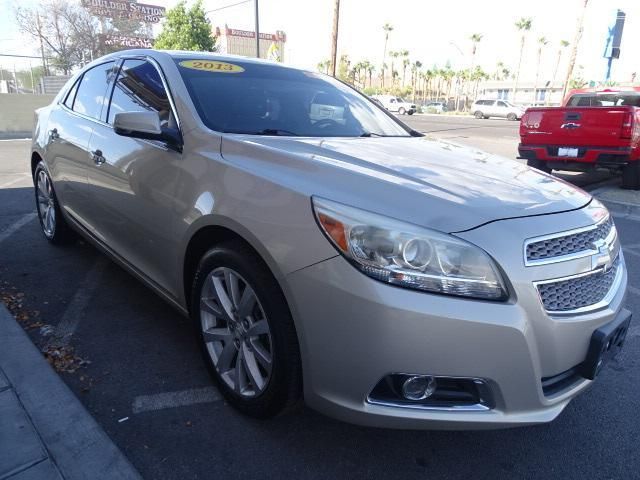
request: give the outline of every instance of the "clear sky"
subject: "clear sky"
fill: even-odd
[[[381,63],[384,44],[383,24],[388,22],[395,27],[390,36],[388,50],[409,49],[411,60],[419,60],[427,67],[436,64],[442,67],[448,60],[455,69],[470,65],[471,44],[469,37],[473,32],[485,35],[478,46],[476,62],[489,72],[494,71],[496,62],[501,61],[514,70],[517,63],[520,40],[513,23],[520,17],[532,17],[533,27],[528,37],[521,75],[522,80],[533,80],[537,58],[537,39],[544,35],[550,42],[543,55],[542,76],[549,79],[557,57],[558,43],[563,39],[573,42],[577,18],[583,0],[393,0],[341,0],[339,54],[348,54],[353,61],[368,59],[377,65]],[[261,32],[284,30],[287,35],[285,54],[287,63],[312,69],[329,56],[333,5],[333,0],[259,0]],[[590,0],[577,64],[583,66],[585,79],[600,80],[604,77],[605,62],[602,57],[607,29],[613,20],[617,7],[627,13],[621,59],[614,63],[613,78],[619,81],[629,81],[632,72],[637,72],[640,81],[640,54],[636,51],[640,41],[640,0]],[[12,12],[17,0],[0,0],[0,53],[35,54],[34,42],[21,36],[15,29]],[[214,25],[253,30],[253,1],[208,14]],[[242,0],[204,0],[206,9],[210,10],[236,3]],[[144,3],[173,7],[178,0],[145,0]],[[19,0],[21,5],[33,3],[37,0]],[[559,72],[564,70],[569,51]]]

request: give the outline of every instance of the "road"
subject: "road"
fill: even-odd
[[[436,138],[477,148],[494,154],[516,159],[518,155],[519,129],[519,122],[496,118],[488,119],[476,119],[472,116],[462,115],[457,116],[432,114],[428,115],[397,116],[415,130]],[[604,171],[586,173],[564,172],[555,172],[555,175],[579,186],[585,187],[613,179],[612,175]]]
[[[0,141],[0,291],[36,344],[47,351],[68,385],[146,479],[259,478],[334,479],[439,478],[507,479],[522,478],[637,478],[640,464],[637,446],[640,418],[638,414],[640,334],[636,326],[619,358],[607,367],[592,389],[572,402],[557,420],[547,425],[509,430],[481,432],[399,431],[358,427],[329,419],[304,407],[275,419],[260,422],[243,417],[223,402],[211,384],[198,351],[191,322],[177,314],[147,288],[84,242],[62,248],[50,246],[43,238],[34,215],[34,200],[27,166],[28,144],[23,141]],[[616,218],[629,266],[631,289],[627,307],[640,313],[640,222],[638,218]],[[496,142],[496,150],[513,141],[514,124],[485,121],[480,129],[440,129],[439,135],[463,136],[466,143]],[[68,332],[65,347],[51,350],[52,326]],[[434,120],[417,118],[410,121],[437,130]],[[439,126],[449,127],[449,119]]]

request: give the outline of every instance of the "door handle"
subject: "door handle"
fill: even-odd
[[[104,164],[106,161],[105,157],[103,155],[101,150],[99,149],[98,149],[91,152],[91,157],[95,164],[99,166],[100,165]]]
[[[54,128],[48,132],[49,134],[49,143],[60,138],[57,128]]]

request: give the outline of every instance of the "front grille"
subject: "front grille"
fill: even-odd
[[[536,285],[545,309],[549,312],[566,312],[590,306],[604,300],[611,289],[614,283],[620,263],[620,258],[618,255],[611,268],[607,271],[599,270],[595,273],[570,279]]]
[[[581,232],[533,242],[528,244],[526,248],[526,256],[528,262],[537,261],[574,254],[582,252],[595,250],[594,242],[607,238],[613,226],[613,222],[610,217],[605,221],[593,229]]]

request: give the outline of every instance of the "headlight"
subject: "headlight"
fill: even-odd
[[[323,199],[313,197],[313,209],[319,224],[330,240],[349,261],[367,275],[378,280],[399,286],[432,292],[494,300],[503,300],[507,298],[506,289],[494,261],[480,248],[456,237]]]

